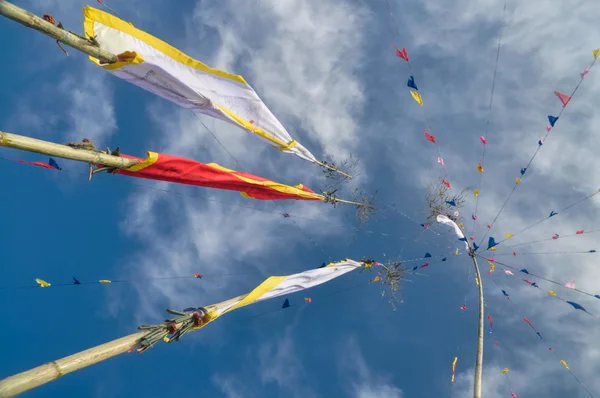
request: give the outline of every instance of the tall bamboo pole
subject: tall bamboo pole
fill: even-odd
[[[484,345],[483,347],[484,337],[484,300],[482,282],[476,257],[473,249],[470,249],[470,253],[476,273],[478,283],[479,299],[479,316],[478,331],[477,348],[475,369],[474,376],[474,398],[481,398],[482,382],[482,375],[483,353]]]
[[[101,49],[97,46],[75,34],[63,29],[57,27],[43,19],[27,11],[4,0],[0,0],[0,15],[17,22],[27,27],[38,31],[73,48],[91,56],[105,63],[113,63],[117,62],[117,57],[111,53]]]
[[[94,347],[63,358],[45,364],[9,377],[0,381],[0,398],[12,397],[37,387],[55,380],[62,376],[84,368],[129,351],[137,347],[141,340],[148,331],[141,331]],[[222,308],[227,307],[243,299],[248,294],[244,294],[222,302],[203,307],[209,312]],[[177,328],[182,326],[178,323]]]
[[[124,158],[119,156],[115,156],[95,151],[74,148],[64,145],[0,131],[0,146],[3,146],[25,151],[32,152],[78,161],[110,167],[123,168],[128,168],[140,162],[137,160]]]

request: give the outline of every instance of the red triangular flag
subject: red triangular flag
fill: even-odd
[[[404,47],[401,51],[395,44],[394,46],[396,50],[396,56],[397,56],[407,61],[408,63],[409,59],[407,53],[406,47]]]
[[[554,91],[554,94],[559,98],[563,105],[564,108],[568,103],[570,101],[571,97],[556,91]]]
[[[425,130],[424,129],[425,138],[429,141],[433,143],[436,143],[435,138],[434,136],[427,132],[429,131]]]
[[[442,182],[447,188],[451,188],[451,186],[449,182],[447,180],[443,179],[442,178]]]

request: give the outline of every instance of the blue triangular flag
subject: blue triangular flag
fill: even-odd
[[[600,295],[595,295],[594,297],[598,299],[600,299]]]
[[[427,252],[424,256],[424,258],[429,258],[433,256],[431,254]]]
[[[558,214],[557,212],[551,211],[550,215],[548,216],[551,217]]]
[[[81,284],[81,282],[79,282],[74,276],[73,278],[74,284],[77,285]]]
[[[528,168],[521,168],[520,173],[522,177],[525,173],[527,169]]]
[[[554,127],[555,124],[558,119],[558,117],[556,117],[549,115],[548,118],[549,122],[551,127]]]
[[[543,139],[541,139],[538,141],[538,145],[541,146],[543,145]]]
[[[319,268],[323,268],[326,267],[326,263],[324,261],[321,266],[317,267]]]
[[[408,87],[413,88],[413,89],[418,91],[418,89],[417,87],[413,76],[410,76],[408,80],[407,85]]]
[[[53,158],[49,158],[49,162],[48,164],[54,168],[58,170],[62,170],[62,169],[58,164]]]
[[[282,309],[290,307],[289,299],[286,298],[283,304]]]
[[[457,239],[460,241],[465,241],[466,243],[467,239],[466,237],[462,237],[462,238]]]
[[[576,309],[583,310],[581,311],[587,312],[584,307],[583,307],[579,304],[571,301],[567,301],[567,303],[568,303],[574,307]]]
[[[502,291],[504,295],[504,296],[509,297],[509,296],[506,291],[502,290]]]
[[[488,248],[487,248],[488,250],[497,245],[497,243],[496,243],[494,238],[493,237],[489,237],[488,244]]]
[[[595,250],[590,250],[587,252],[591,253],[595,253],[597,251]]]
[[[418,266],[415,266],[413,269],[413,271],[418,269]]]
[[[540,333],[538,332],[536,332],[537,335],[540,340],[542,340],[542,337]]]
[[[526,274],[530,274],[529,273],[526,269],[522,269],[522,270],[519,271]]]
[[[533,287],[537,287],[539,286],[535,283],[537,282],[534,282],[530,285]]]
[[[454,207],[456,206],[456,202],[453,200],[449,201],[445,201],[445,203],[451,206],[455,206]]]
[[[441,260],[442,262],[447,261],[447,258],[445,257]]]
[[[474,241],[473,243],[474,251],[476,251],[480,248],[479,247]]]

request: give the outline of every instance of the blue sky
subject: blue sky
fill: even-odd
[[[2,216],[1,287],[24,285],[38,277],[56,283],[80,280],[147,278],[205,273],[205,279],[39,289],[0,289],[4,322],[1,331],[1,378],[136,331],[137,325],[163,321],[166,309],[209,304],[246,292],[270,275],[281,275],[316,267],[325,261],[361,257],[414,259],[429,251],[434,255],[449,254],[457,245],[452,235],[420,234],[416,223],[389,210],[367,227],[380,234],[358,233],[338,225],[352,225],[352,210],[309,203],[247,201],[238,194],[101,175],[87,183],[86,166],[59,160],[63,173],[3,161],[0,165]],[[323,147],[340,158],[352,153],[363,161],[356,184],[366,190],[380,189],[380,203],[392,204],[420,223],[426,186],[439,175],[434,147],[423,139],[424,114],[406,90],[407,65],[393,54],[392,42],[407,47],[432,130],[439,142],[453,187],[475,189],[479,178],[475,166],[481,155],[479,136],[484,134],[503,2],[496,0],[467,1],[457,5],[441,0],[391,2],[399,24],[401,40],[394,38],[384,1],[368,2],[321,0],[294,2],[271,0],[166,3],[152,0],[114,1],[109,4],[120,16],[212,66],[242,74],[291,133],[318,157]],[[280,306],[283,300],[265,302],[232,313],[178,343],[160,345],[142,355],[126,354],[70,375],[26,394],[30,397],[196,396],[199,389],[209,397],[462,397],[471,394],[477,319],[474,282],[467,258],[449,256],[450,261],[430,267],[404,285],[403,304],[394,312],[365,274],[353,273],[307,292],[313,303],[257,317],[253,316]],[[0,117],[2,130],[59,142],[91,137],[100,146],[120,147],[123,153],[140,156],[148,149],[238,168],[235,162],[205,130],[192,114],[106,73],[73,50],[67,59],[52,40],[3,19],[0,34],[12,39],[5,44],[1,78]],[[478,238],[498,211],[544,132],[547,114],[556,114],[561,106],[551,91],[571,92],[600,42],[596,27],[600,12],[591,2],[542,0],[524,4],[508,3],[479,206]],[[598,321],[544,294],[549,288],[599,314],[596,300],[540,282],[541,292],[497,272],[483,277],[488,311],[494,318],[495,335],[485,340],[484,397],[508,397],[511,392],[500,370],[509,366],[512,385],[518,396],[579,397],[588,396],[548,351],[549,343],[593,393],[599,391]],[[599,188],[595,105],[600,101],[598,71],[592,69],[495,225],[494,237],[521,229]],[[301,182],[317,190],[323,183],[319,170],[292,156],[281,154],[232,126],[204,119],[231,153],[250,172],[291,184]],[[599,294],[594,256],[566,254],[501,257],[508,263],[564,283],[574,279],[579,289]],[[589,200],[514,238],[517,244],[594,228],[599,220],[598,201]],[[82,31],[82,0],[42,0],[16,3],[40,15],[50,13],[72,31]],[[598,248],[594,234],[525,247],[530,252],[572,252]],[[319,243],[317,249],[291,221],[271,212],[287,212],[311,219],[294,218],[301,229]],[[2,149],[0,156],[42,161],[44,157]],[[526,315],[546,339],[541,343],[522,319]],[[450,385],[450,365],[458,355],[456,384]],[[510,306],[490,279],[512,294]],[[468,218],[475,205],[471,194],[464,213]],[[301,303],[303,294],[288,297],[292,303]],[[227,203],[260,208],[270,212],[232,206]],[[340,292],[363,281],[365,286]],[[467,312],[459,310],[466,298]]]

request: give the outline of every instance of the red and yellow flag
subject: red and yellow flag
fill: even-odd
[[[120,156],[141,161],[128,169],[119,169],[116,173],[134,177],[143,178],[183,184],[229,190],[239,191],[244,197],[262,200],[324,200],[323,196],[314,192],[300,184],[296,186],[289,186],[247,173],[231,170],[214,163],[205,164],[189,159],[147,151],[148,158],[143,159],[125,155]]]

